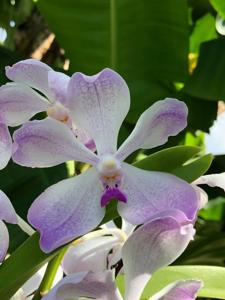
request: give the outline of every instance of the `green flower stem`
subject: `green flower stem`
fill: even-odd
[[[32,300],[40,300],[44,295],[48,293],[52,286],[58,269],[63,257],[69,246],[67,245],[62,249],[58,255],[57,255],[49,262],[43,278],[41,283]]]

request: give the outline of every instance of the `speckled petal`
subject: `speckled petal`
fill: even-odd
[[[182,130],[186,127],[187,123],[187,116],[188,110],[186,104],[176,99],[167,98],[164,100],[158,101],[145,111],[140,117],[134,129],[130,135],[121,146],[117,152],[116,156],[119,160],[123,160],[137,149],[150,149],[163,144],[168,140],[169,136],[175,136]]]
[[[78,176],[64,180],[46,189],[32,204],[28,212],[28,221],[40,232],[41,236],[40,244],[43,251],[49,252],[70,241],[88,232],[96,227],[101,221],[103,219],[105,210],[100,205],[100,196],[102,191],[97,174],[94,167]]]
[[[12,141],[8,128],[5,124],[1,124],[0,122],[0,170],[6,167],[11,157],[12,153]]]
[[[49,103],[46,99],[26,85],[18,83],[12,83],[4,85],[0,88],[0,122],[5,124],[9,126],[17,126],[22,124],[29,120],[33,116],[37,113],[42,111],[46,111],[49,106]]]
[[[195,231],[192,224],[182,225],[174,218],[170,217],[155,219],[138,228],[126,241],[122,249],[122,255],[125,277],[125,300],[135,300],[139,299],[145,286],[153,273],[157,270],[170,264],[178,258],[185,249],[193,237]]]
[[[78,141],[71,130],[64,124],[51,118],[47,118],[39,121],[32,121],[28,122],[15,132],[13,136],[14,143],[13,146],[13,152],[12,159],[18,164],[30,167],[51,167],[69,160],[73,160],[85,162],[92,164],[96,164],[98,160],[97,156]]]
[[[122,168],[124,174],[123,183],[121,188],[127,196],[127,203],[118,202],[118,210],[121,216],[129,222],[133,224],[142,224],[149,220],[156,215],[162,215],[169,210],[176,210],[182,212],[184,215],[184,222],[186,217],[186,219],[191,221],[195,220],[199,205],[199,195],[192,186],[179,178],[167,173],[159,172],[152,172],[140,169],[130,165],[123,163]]]
[[[48,80],[48,72],[52,70],[49,66],[44,63],[34,59],[27,59],[18,62],[12,66],[10,67],[11,66],[6,67],[6,76],[11,80],[20,83],[22,83],[38,90],[48,97],[50,99],[51,99],[53,95],[49,87]]]
[[[115,152],[117,147],[117,138],[120,127],[129,109],[130,103],[130,99],[129,90],[125,82],[119,74],[109,69],[105,69],[94,76],[87,76],[81,73],[75,73],[70,80],[68,87],[68,98],[67,105],[70,110],[75,122],[79,128],[85,129],[90,136],[95,142],[97,150],[100,155],[105,153],[109,154]]]

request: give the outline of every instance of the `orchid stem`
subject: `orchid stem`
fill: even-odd
[[[41,283],[39,287],[35,293],[32,299],[33,300],[38,300],[42,299],[43,296],[47,294],[52,287],[57,271],[65,253],[67,250],[69,246],[67,246],[63,248],[60,253],[56,256],[49,262],[43,278]]]
[[[35,232],[35,230],[24,220],[17,214],[18,224],[21,229],[30,236],[32,236]]]

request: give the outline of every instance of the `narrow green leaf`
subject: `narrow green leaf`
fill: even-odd
[[[39,247],[39,236],[36,232],[32,237],[28,238],[4,263],[0,267],[0,299],[10,299],[21,286],[23,284],[43,265],[58,253],[58,250],[50,254],[46,254],[41,251]]]

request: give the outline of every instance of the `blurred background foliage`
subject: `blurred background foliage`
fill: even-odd
[[[4,67],[24,58],[35,58],[69,74],[79,71],[92,75],[105,67],[111,67],[120,73],[126,80],[131,90],[131,109],[121,129],[119,142],[125,139],[132,129],[139,115],[154,102],[165,97],[175,97],[186,102],[189,108],[189,120],[187,129],[177,137],[171,138],[163,148],[180,144],[203,146],[204,136],[203,131],[208,131],[219,111],[224,110],[225,90],[225,20],[225,0],[219,0],[97,0],[37,0],[0,0],[0,84],[7,82],[4,72]],[[197,237],[176,263],[197,264],[225,265],[225,199],[223,190],[206,188],[210,201],[206,208],[200,212],[197,228]],[[0,186],[10,197],[19,215],[24,218],[31,203],[46,187],[68,176],[67,165],[62,165],[48,169],[28,169],[10,163],[8,167],[0,173]],[[9,226],[12,238],[10,246],[11,252],[28,237],[14,226]],[[221,156],[215,158],[208,173],[218,173],[225,170],[225,158]],[[134,155],[129,160],[136,159]]]

